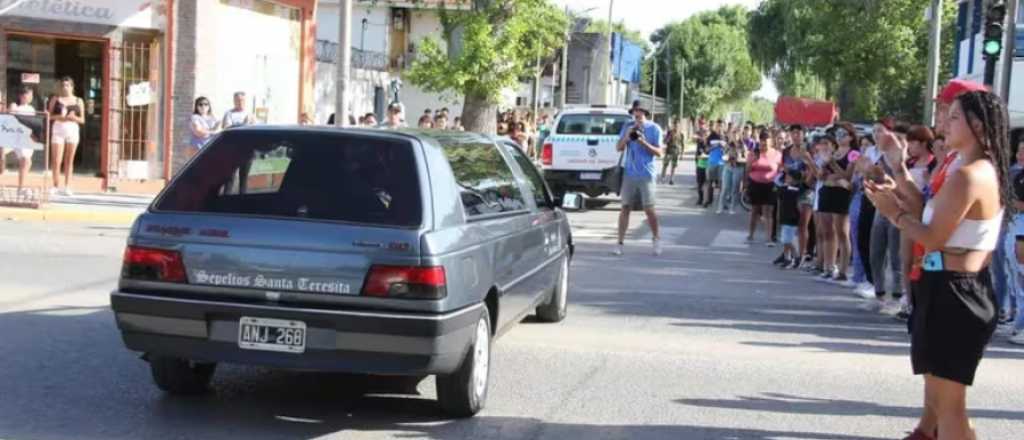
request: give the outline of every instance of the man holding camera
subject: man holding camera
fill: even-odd
[[[623,255],[625,233],[628,228],[630,214],[634,204],[640,205],[646,214],[653,236],[653,254],[658,256],[662,253],[657,215],[655,211],[655,183],[656,169],[653,158],[663,156],[664,150],[661,144],[662,130],[658,125],[648,120],[649,110],[638,108],[632,112],[635,121],[625,125],[616,149],[624,155],[621,191],[621,209],[618,225],[618,242],[614,255]]]

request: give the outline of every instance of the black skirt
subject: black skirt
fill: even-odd
[[[985,349],[996,328],[998,315],[989,270],[984,270],[978,273],[944,272],[932,272],[924,271],[912,290],[914,305],[910,324],[911,336],[911,359],[914,374],[929,374],[969,386],[973,384],[975,374]]]
[[[754,206],[758,206],[773,205],[776,200],[774,193],[774,183],[761,183],[750,180],[748,182],[748,190],[750,197],[750,203]]]
[[[849,213],[849,209],[852,197],[851,191],[841,187],[824,186],[819,192],[818,212],[823,213],[845,215]]]

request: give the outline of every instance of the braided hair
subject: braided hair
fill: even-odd
[[[1008,114],[1005,106],[1000,97],[986,91],[977,91],[962,94],[957,99],[967,120],[967,124],[975,138],[980,142],[983,151],[990,159],[997,170],[999,183],[1000,201],[1005,209],[1005,221],[1011,218],[1016,212],[1014,204],[1015,197],[1012,183],[1010,182],[1009,169],[1014,159],[1011,146],[1009,145]],[[971,122],[976,120],[981,123],[981,132],[977,131]]]

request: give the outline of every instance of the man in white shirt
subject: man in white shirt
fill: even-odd
[[[225,114],[222,123],[222,128],[225,129],[254,124],[255,122],[252,116],[245,108],[246,95],[245,92],[240,91],[235,93],[234,94],[234,107]]]

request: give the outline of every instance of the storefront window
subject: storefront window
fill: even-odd
[[[47,101],[57,93],[59,78],[66,76],[71,77],[75,85],[75,94],[85,102],[85,122],[80,131],[80,142],[75,155],[75,170],[78,174],[101,175],[101,129],[105,120],[103,113],[103,44],[99,42],[10,34],[7,40],[7,57],[8,63],[6,72],[5,99],[12,100],[22,86],[33,88],[35,98],[33,105],[39,111],[45,111]],[[37,166],[42,166],[42,160],[37,160]]]

